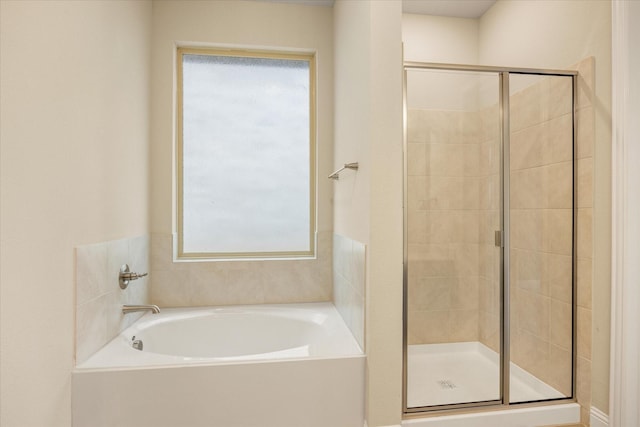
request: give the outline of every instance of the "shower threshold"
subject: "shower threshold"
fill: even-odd
[[[408,367],[407,404],[408,408],[496,400],[500,400],[500,370],[499,355],[488,347],[478,342],[464,342],[458,343],[412,345],[408,346]],[[563,394],[511,362],[511,375],[510,392],[511,402],[523,402],[564,398]]]

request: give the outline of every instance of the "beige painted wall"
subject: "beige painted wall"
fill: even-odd
[[[478,61],[478,41],[479,23],[477,19],[469,19],[426,15],[402,14],[402,34],[404,57],[406,61],[431,62],[461,64],[472,64]]]
[[[370,157],[371,119],[368,113],[370,104],[369,65],[371,53],[367,48],[370,44],[370,5],[366,2],[337,1],[334,6],[334,48],[335,66],[334,71],[335,85],[334,124],[334,154],[333,165],[337,168],[347,162],[359,162],[358,173],[343,173],[339,181],[333,184],[334,196],[334,232],[365,244],[369,245],[370,213]]]
[[[480,20],[479,42],[480,46],[479,61],[483,64],[546,68],[567,68],[590,56],[595,57],[595,98],[591,100],[595,114],[593,229],[593,312],[592,397],[592,405],[608,413],[609,371],[610,300],[611,198],[611,143],[610,139],[611,125],[611,6],[608,0],[584,1],[501,1],[497,2]]]
[[[330,301],[332,296],[331,259],[333,218],[331,203],[332,183],[326,177],[333,169],[333,14],[331,8],[294,4],[227,0],[223,1],[160,1],[153,4],[151,131],[152,136],[151,173],[151,300],[161,306],[180,306]],[[175,227],[173,219],[174,117],[174,58],[176,45],[202,45],[244,48],[258,48],[316,52],[317,74],[317,210],[318,250],[316,259],[297,260],[189,262],[173,262],[172,237]]]
[[[367,353],[366,416],[369,427],[399,424],[401,419],[402,365],[402,190],[401,3],[393,1],[356,2],[345,0],[338,0],[334,6],[336,82],[335,123],[335,166],[350,160],[360,162],[360,168],[354,176],[348,176],[335,184],[335,232],[367,244],[365,303],[366,307],[365,333]]]
[[[172,210],[174,206],[172,194],[173,140],[174,53],[176,44],[264,48],[272,49],[277,48],[296,50],[317,51],[318,117],[317,157],[319,178],[331,173],[333,155],[332,144],[333,122],[332,108],[333,98],[333,69],[332,8],[288,4],[234,0],[207,1],[156,1],[153,6],[152,83],[152,100],[151,104],[152,124],[151,179],[151,232],[156,233],[172,233],[174,228]],[[332,230],[332,210],[329,201],[332,183],[326,179],[318,179],[318,231]]]
[[[148,233],[148,95],[151,19],[151,2],[1,1],[0,6],[0,119],[1,189],[2,199],[0,225],[1,264],[0,305],[1,320],[0,425],[7,427],[69,426],[71,422],[70,374],[74,364],[75,246]]]

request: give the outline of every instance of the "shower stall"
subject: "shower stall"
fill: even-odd
[[[404,286],[404,406],[405,414],[483,406],[500,406],[573,399],[575,379],[575,214],[574,122],[575,72],[566,71],[413,63],[405,63]]]

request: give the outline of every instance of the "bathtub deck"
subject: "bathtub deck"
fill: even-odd
[[[91,358],[75,368],[72,374],[72,423],[74,427],[209,426],[240,427],[254,426],[267,427],[294,427],[363,426],[364,419],[365,356],[340,316],[331,303],[296,304],[165,310],[161,314],[145,316],[118,336]],[[236,325],[245,325],[232,334],[255,344],[256,354],[245,354],[244,347],[228,348],[238,355],[230,357],[197,357],[182,355],[180,346],[173,355],[134,350],[131,345],[132,337],[147,326],[193,318],[203,314],[207,315],[239,317]],[[267,344],[284,337],[281,329],[274,330],[275,336],[248,327],[241,314],[261,313],[270,312],[279,318],[306,319],[323,327],[323,332],[310,336],[317,338],[304,346],[262,353],[260,341],[267,339]],[[204,334],[212,330],[209,323],[194,327],[187,340],[201,340]],[[232,322],[223,324],[223,329],[233,326]],[[212,346],[225,345],[213,340]],[[255,326],[256,322],[249,322],[249,326]]]

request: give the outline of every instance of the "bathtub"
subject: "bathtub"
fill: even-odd
[[[160,314],[147,314],[74,370],[72,377],[73,427],[152,426],[183,427],[198,426],[243,427],[296,426],[323,427],[362,426],[364,422],[364,355],[332,304],[328,303],[295,304],[177,309],[163,309]]]

